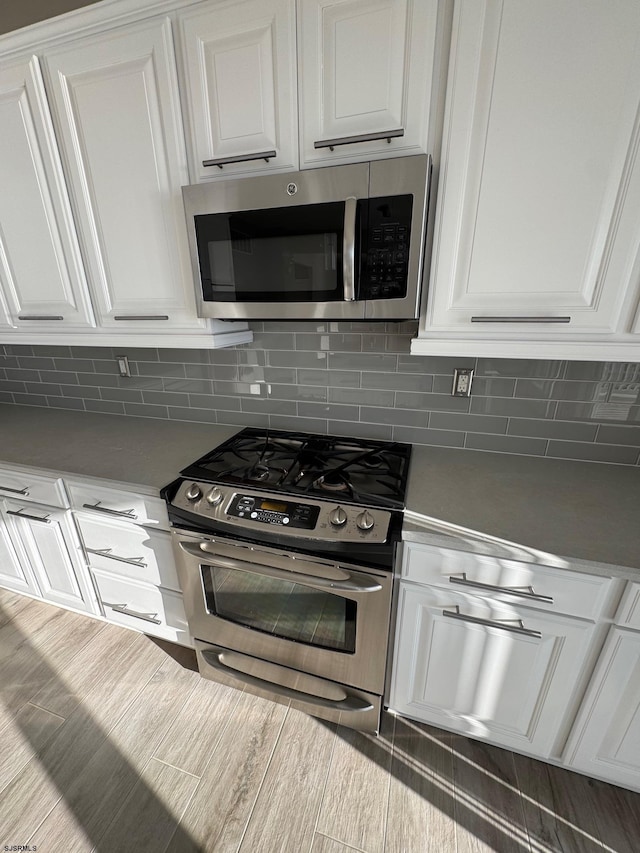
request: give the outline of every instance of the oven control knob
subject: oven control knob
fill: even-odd
[[[375,521],[373,517],[369,512],[365,510],[357,516],[356,521],[356,526],[361,530],[366,531],[370,530],[374,527]]]
[[[186,491],[186,496],[188,500],[194,502],[200,499],[203,493],[197,483],[192,483]]]
[[[330,512],[329,516],[329,520],[332,526],[336,527],[340,527],[345,524],[347,520],[347,516],[343,508],[339,506]]]
[[[213,506],[217,506],[221,502],[223,498],[223,494],[221,490],[215,485],[206,495],[206,499],[209,504]]]

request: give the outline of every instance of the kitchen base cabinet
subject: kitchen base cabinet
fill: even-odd
[[[389,704],[392,709],[423,721],[540,757],[551,755],[576,686],[587,661],[595,627],[593,623],[494,601],[488,598],[417,586],[403,581],[400,588],[394,670]]]
[[[30,595],[41,596],[35,578],[29,567],[20,560],[15,546],[10,536],[7,522],[5,502],[0,500],[0,586]]]

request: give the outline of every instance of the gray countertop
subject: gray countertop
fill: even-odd
[[[640,469],[631,467],[442,448],[415,446],[413,451],[407,497],[407,513],[403,536],[408,540],[439,543],[491,553],[509,554],[525,560],[544,560],[545,555],[558,555],[568,559],[640,569]],[[156,491],[176,477],[181,469],[241,428],[0,404],[0,461],[73,475],[97,477]]]

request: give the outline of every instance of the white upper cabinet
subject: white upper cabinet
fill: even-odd
[[[325,165],[427,152],[427,146],[438,5],[436,0],[317,0],[301,0],[298,11],[299,21],[298,57],[300,73],[300,167]],[[359,137],[356,141],[330,147],[328,141]]]
[[[640,278],[640,4],[635,0],[575,3],[555,0],[524,3],[513,0],[457,0],[454,12],[436,226],[428,307],[414,352],[519,357],[564,357],[630,360],[638,356],[638,339],[632,335]]]
[[[205,8],[200,6],[179,15],[178,19],[183,67],[183,103],[188,131],[191,182],[269,171],[288,171],[297,168],[297,101],[295,0],[228,0]],[[203,162],[223,161],[206,167]]]
[[[93,326],[93,317],[81,259],[38,63],[36,56],[0,64],[0,277],[0,325],[6,328],[55,331],[61,324],[66,329],[85,329]]]
[[[78,226],[101,327],[127,327],[128,331],[175,330],[204,326],[204,321],[196,319],[180,186],[188,182],[170,23],[165,17],[109,31],[46,51],[45,61],[55,117],[66,162]]]

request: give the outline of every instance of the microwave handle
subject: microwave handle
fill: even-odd
[[[344,301],[348,302],[355,301],[355,245],[356,223],[357,201],[356,197],[346,197],[345,202],[344,227],[343,238],[343,271]]]

